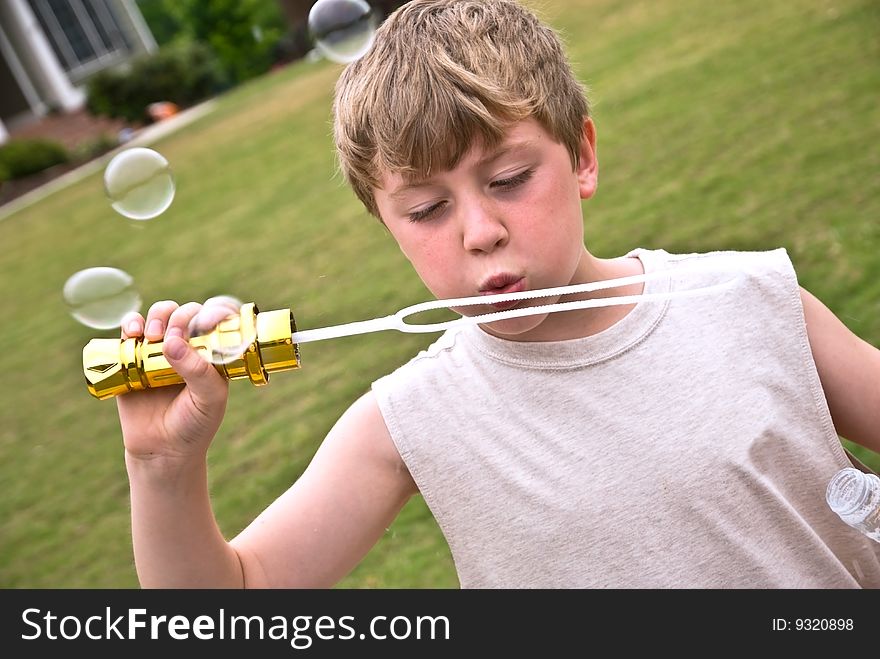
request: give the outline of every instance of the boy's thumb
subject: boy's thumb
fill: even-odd
[[[212,365],[204,359],[180,336],[166,336],[163,348],[164,355],[169,363],[195,393],[209,394],[213,393],[213,389],[219,385],[222,387],[224,380]]]

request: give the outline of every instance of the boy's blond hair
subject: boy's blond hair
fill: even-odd
[[[373,48],[346,68],[337,82],[334,106],[334,134],[341,171],[369,212],[380,218],[373,192],[383,171],[401,174],[408,180],[418,180],[454,167],[476,143],[490,150],[499,144],[508,124],[533,116],[570,153],[573,167],[577,164],[584,122],[590,111],[583,86],[575,79],[557,34],[527,9],[511,0],[412,0],[393,13],[378,30]]]

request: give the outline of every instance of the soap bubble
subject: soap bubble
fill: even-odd
[[[327,58],[338,63],[351,63],[365,54],[372,44],[378,24],[377,12],[372,9],[368,3],[363,0],[319,0],[311,8],[308,20],[308,27],[319,51]]]
[[[189,321],[187,338],[203,358],[214,364],[226,364],[241,358],[256,339],[256,327],[254,314],[242,313],[242,302],[232,296],[218,296],[207,299],[199,312]]]
[[[122,151],[112,158],[104,171],[104,185],[107,196],[111,199],[113,208],[123,216],[136,220],[148,220],[156,217],[165,211],[171,205],[175,192],[175,186],[168,161],[160,154],[154,150],[142,147],[134,147]]]
[[[63,288],[63,297],[70,309],[71,315],[82,324],[95,329],[108,329],[119,327],[123,318],[127,313],[140,310],[142,301],[140,295],[134,286],[134,280],[127,272],[111,267],[94,267],[80,271],[69,277]]]

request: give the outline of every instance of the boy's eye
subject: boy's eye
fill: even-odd
[[[506,178],[493,181],[489,186],[492,187],[506,189],[512,189],[521,185],[530,179],[534,173],[534,169],[528,169],[516,175]]]
[[[410,222],[417,222],[430,219],[439,213],[446,203],[445,201],[441,201],[419,210],[409,213],[408,215]]]

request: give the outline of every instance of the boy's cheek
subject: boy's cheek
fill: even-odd
[[[447,259],[440,259],[436,260],[426,260],[418,263],[410,261],[421,280],[436,298],[456,297],[470,295],[469,288],[466,283],[461,281],[461,269],[457,268]]]

